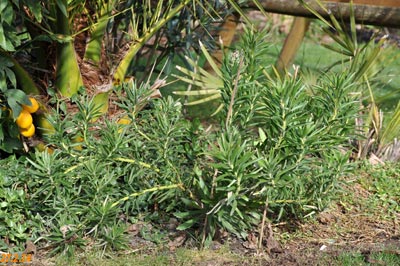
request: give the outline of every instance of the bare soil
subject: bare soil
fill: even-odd
[[[275,235],[283,247],[276,252],[272,251],[264,254],[263,258],[258,260],[254,265],[289,266],[312,265],[329,265],[329,258],[336,257],[344,253],[361,253],[364,257],[366,262],[373,263],[369,257],[373,253],[379,252],[395,254],[400,256],[400,232],[399,228],[400,214],[398,213],[390,217],[386,215],[385,210],[372,210],[366,203],[370,192],[358,184],[353,184],[346,188],[344,194],[353,194],[355,201],[350,204],[348,202],[344,203],[339,201],[335,203],[328,209],[305,223],[297,224],[295,230],[291,230],[284,224],[274,226]],[[290,240],[285,241],[283,235],[291,234]],[[254,255],[257,253],[245,252],[249,255]]]

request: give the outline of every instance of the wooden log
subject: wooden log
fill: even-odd
[[[353,0],[353,3],[359,5],[368,5],[375,6],[394,7],[400,7],[400,2],[397,0]],[[350,0],[322,0],[325,2],[329,2],[346,3],[350,3]]]
[[[354,6],[354,12],[357,23],[362,24],[400,28],[400,0],[353,0]],[[297,0],[259,0],[266,12],[268,12],[284,14],[296,16],[307,17],[313,18],[315,16],[308,10]],[[337,18],[349,19],[350,15],[350,0],[328,0],[323,2],[327,10],[328,10]],[[329,19],[329,16],[319,4],[314,0],[304,0],[308,5],[323,16]],[[247,7],[253,9],[258,8],[250,0]]]
[[[400,0],[353,0],[355,18],[357,23],[362,24],[400,28]],[[296,18],[294,22],[276,63],[276,68],[279,73],[283,73],[289,66],[293,60],[310,23],[309,19],[300,18]],[[297,17],[314,18],[316,17],[306,8],[302,4],[300,0],[259,0],[266,12],[292,15]],[[338,19],[349,20],[351,12],[350,7],[350,0],[322,0],[324,8],[320,6],[316,0],[304,0],[309,6],[324,17],[329,19],[329,14],[325,11],[328,10]],[[225,22],[222,27],[223,29],[220,33],[221,38],[225,47],[230,45],[233,37],[233,33],[237,23],[237,18],[233,19],[232,15]],[[222,51],[214,52],[214,57],[219,64],[222,57]],[[249,0],[248,6],[243,6],[253,9],[258,9],[256,5]],[[211,69],[206,63],[205,67],[209,70]]]

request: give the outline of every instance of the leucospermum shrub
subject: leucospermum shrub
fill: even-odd
[[[5,191],[18,195],[17,199],[2,205],[2,211],[14,209],[18,216],[8,215],[19,219],[12,224],[23,220],[24,227],[20,233],[11,225],[0,233],[1,239],[9,239],[1,244],[2,250],[20,250],[29,238],[39,245],[52,246],[52,252],[64,252],[72,255],[77,248],[93,243],[105,249],[119,249],[127,247],[127,226],[140,220],[149,221],[155,219],[160,223],[182,206],[181,196],[188,193],[192,186],[193,169],[205,148],[200,142],[202,131],[201,124],[183,119],[181,112],[181,103],[170,98],[156,100],[148,103],[148,88],[138,88],[132,84],[126,86],[125,91],[128,96],[123,99],[120,104],[126,111],[120,117],[128,116],[133,123],[117,124],[118,116],[101,124],[92,118],[99,117],[99,110],[90,97],[77,97],[75,100],[79,110],[74,114],[65,112],[63,107],[57,108],[60,113],[55,113],[48,118],[55,131],[45,137],[47,145],[53,149],[51,153],[46,149],[15,160],[0,161],[0,176],[2,180],[12,180],[1,183]],[[59,100],[58,105],[64,105],[63,100]],[[147,106],[143,110],[139,105]],[[9,170],[3,172],[3,166]],[[4,199],[9,194],[0,196]]]
[[[265,209],[268,220],[300,218],[324,208],[342,176],[350,169],[348,145],[353,132],[353,122],[359,106],[352,92],[357,88],[352,82],[351,73],[323,75],[315,85],[306,86],[298,75],[273,80],[268,78],[258,53],[266,49],[263,38],[246,39],[246,47],[253,47],[223,62],[221,96],[222,110],[213,130],[205,130],[198,120],[188,120],[183,117],[180,102],[169,97],[151,100],[151,89],[145,85],[125,84],[122,91],[115,89],[122,96],[118,104],[125,112],[110,121],[100,117],[99,107],[88,97],[76,97],[78,113],[63,113],[64,108],[57,108],[61,112],[48,117],[55,130],[45,139],[54,152],[36,152],[23,160],[7,162],[8,171],[1,171],[2,178],[13,182],[3,182],[3,187],[20,197],[2,209],[20,205],[18,219],[31,226],[18,233],[9,228],[0,233],[2,238],[13,240],[3,244],[3,250],[14,245],[21,247],[26,239],[33,239],[36,244],[51,247],[53,252],[66,252],[71,255],[76,248],[95,243],[105,249],[119,249],[127,247],[127,226],[138,221],[150,221],[156,224],[163,224],[173,217],[178,219],[178,230],[192,230],[202,244],[207,244],[221,228],[244,238],[248,231],[259,224]],[[123,117],[129,117],[129,123],[117,123]]]
[[[215,134],[216,141],[210,144],[211,149],[205,152],[211,160],[207,166],[211,167],[210,171],[199,171],[195,180],[199,200],[187,198],[183,199],[189,209],[175,214],[184,221],[180,228],[201,225],[203,229],[203,241],[210,239],[218,228],[223,228],[245,238],[247,230],[260,222],[264,209],[268,219],[286,219],[290,217],[300,218],[323,209],[337,190],[339,179],[351,170],[349,156],[351,152],[350,139],[355,137],[354,124],[359,108],[357,91],[359,84],[355,83],[351,72],[323,74],[315,85],[307,86],[298,75],[272,79],[266,74],[268,69],[262,64],[262,54],[267,48],[263,38],[257,37],[249,30],[245,35],[242,44],[234,54],[228,55],[222,67],[221,76],[223,86],[220,90],[220,99],[222,103],[220,130]]]

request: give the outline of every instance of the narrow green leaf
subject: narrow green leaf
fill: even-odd
[[[331,28],[334,28],[330,22],[329,22],[322,16],[317,12],[307,3],[303,0],[299,0],[300,3],[315,16],[321,21],[325,23],[325,24]],[[318,5],[327,13],[329,14],[330,13],[319,0],[317,0]]]
[[[222,109],[224,106],[223,104],[220,104],[216,110],[215,109],[215,113],[214,111],[210,116],[212,117],[219,113]]]
[[[179,225],[176,229],[182,231],[192,227],[197,221],[196,219],[191,219],[189,220],[188,220],[185,222]]]
[[[346,49],[341,49],[331,45],[326,44],[322,44],[322,46],[330,50],[343,55],[352,57],[355,55],[351,52],[350,52]]]
[[[193,213],[189,211],[185,211],[187,212],[176,212],[175,211],[174,216],[178,218],[183,219],[187,217],[190,217]]]
[[[259,10],[263,15],[263,16],[267,18],[268,16],[267,12],[265,10],[259,0],[252,0],[252,2],[256,5]]]
[[[238,4],[236,0],[228,0],[228,1],[232,6],[235,10],[235,11],[239,13],[241,17],[245,20],[248,25],[252,25],[252,23],[250,19],[249,19],[247,15],[244,11]]]
[[[215,100],[220,98],[221,96],[220,94],[217,94],[210,96],[199,100],[186,103],[185,105],[189,106],[201,104],[211,101]]]
[[[221,84],[217,83],[212,83],[208,81],[196,80],[194,80],[187,78],[179,76],[173,75],[175,77],[186,83],[191,84],[194,86],[196,86],[203,89],[219,89],[221,88]]]
[[[265,133],[262,128],[258,128],[259,136],[262,143],[264,143],[267,138],[267,137]]]
[[[68,5],[66,0],[56,0],[56,3],[59,9],[63,14],[67,19],[68,17],[67,7]]]
[[[199,96],[203,95],[218,94],[220,93],[220,90],[212,89],[204,89],[204,90],[186,91],[175,91],[172,93],[176,95],[191,96]]]
[[[104,114],[108,112],[109,100],[109,96],[110,92],[103,92],[95,95],[93,99],[93,103],[95,106],[95,108],[98,108],[100,114]]]

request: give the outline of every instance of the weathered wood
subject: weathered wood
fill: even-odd
[[[304,18],[296,18],[293,23],[291,30],[286,40],[276,64],[276,68],[278,72],[282,72],[289,67],[292,62],[308,28],[310,20],[305,18],[315,18],[312,12],[305,8],[300,0],[259,0],[266,12],[277,13],[289,15]],[[400,28],[400,0],[353,0],[354,10],[354,15],[357,23],[362,24],[391,27]],[[351,15],[350,0],[322,0],[324,8],[320,6],[316,0],[304,0],[310,7],[324,17],[329,19],[329,15],[326,10],[333,14],[337,19],[349,20]],[[220,31],[220,37],[225,47],[230,46],[237,23],[237,18],[230,16],[222,26],[222,31]],[[222,51],[216,51],[213,55],[217,62],[220,63],[222,56]],[[243,7],[254,9],[259,9],[250,0],[248,5]],[[208,71],[210,67],[206,64]]]
[[[400,7],[400,1],[396,0],[353,0],[353,3],[359,5],[368,5],[375,6],[394,7]],[[350,3],[350,0],[323,0],[321,1],[328,2],[346,3]]]
[[[354,0],[354,12],[357,23],[364,24],[400,28],[400,0]],[[297,0],[260,0],[261,3],[266,12],[285,14],[289,15],[314,18],[314,15],[308,10]],[[345,20],[350,17],[350,7],[349,0],[329,0],[324,2],[325,6],[335,17],[344,19]],[[304,0],[308,5],[323,16],[327,18],[330,16],[319,5],[316,0]],[[250,2],[247,7],[254,9],[256,6]]]

